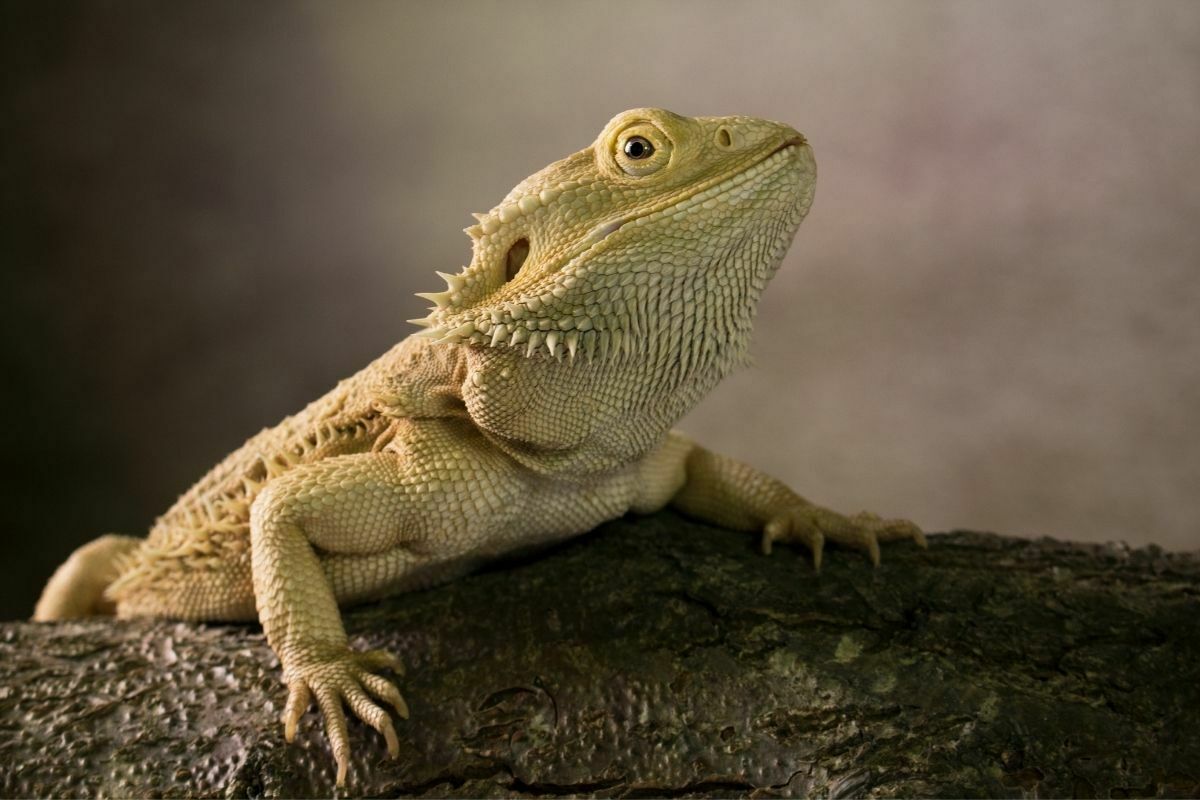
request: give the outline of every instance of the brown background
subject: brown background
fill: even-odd
[[[107,529],[140,533],[176,494],[246,436],[298,407],[405,335],[422,306],[410,293],[438,288],[433,269],[453,270],[468,258],[467,211],[488,209],[522,176],[588,143],[616,111],[653,104],[689,114],[750,114],[790,121],[813,141],[821,174],[815,207],[761,308],[753,368],[731,378],[682,425],[699,439],[780,475],[813,499],[841,508],[909,516],[933,530],[959,526],[1015,533],[1200,548],[1200,3],[621,3],[601,3],[357,3],[353,4],[7,3],[3,5],[3,382],[6,567],[0,612],[26,615],[40,583],[73,546]]]

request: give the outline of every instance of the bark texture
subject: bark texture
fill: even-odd
[[[818,575],[800,551],[783,548],[764,558],[752,538],[662,515],[618,521],[550,552],[506,563],[434,590],[404,595],[345,615],[355,645],[398,651],[410,668],[399,682],[413,713],[397,724],[403,755],[391,762],[377,733],[352,720],[353,764],[345,795],[398,796],[1059,796],[1200,796],[1200,555],[1022,540],[962,531],[933,537],[927,553],[907,544],[889,546],[877,571],[859,554],[831,548]],[[285,745],[277,721],[285,697],[274,658],[256,627],[96,620],[57,624],[7,623],[0,627],[0,789],[4,796],[300,797],[333,795],[333,766],[316,713],[310,711],[296,745]]]

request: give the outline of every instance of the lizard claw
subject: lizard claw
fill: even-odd
[[[884,519],[875,514],[868,512],[860,512],[849,519],[850,524],[858,526],[866,535],[871,536],[877,542],[883,542],[907,539],[913,540],[916,545],[923,549],[928,549],[928,542],[923,532],[916,524],[904,519]]]
[[[401,676],[405,675],[405,668],[399,658],[387,651],[377,649],[355,654],[355,658],[363,668],[372,672],[380,670],[387,669]]]
[[[825,538],[821,531],[811,526],[794,526],[794,520],[787,514],[776,517],[769,521],[764,528],[761,543],[761,548],[764,555],[771,555],[773,543],[777,541],[790,542],[798,541],[805,545],[810,550],[815,571],[819,571],[821,567]]]
[[[400,717],[407,718],[408,708],[399,691],[392,682],[373,673],[381,669],[403,670],[397,658],[383,651],[355,653],[343,648],[291,664],[285,669],[289,690],[288,700],[282,718],[285,739],[291,743],[294,739],[297,725],[314,697],[321,711],[337,770],[336,785],[344,787],[350,759],[350,745],[345,706],[384,737],[390,758],[399,757],[399,741],[392,721],[388,713],[376,700],[390,705]]]
[[[919,527],[907,520],[886,520],[870,512],[864,512],[848,517],[818,506],[804,505],[787,509],[770,519],[764,527],[762,545],[763,554],[770,554],[774,541],[798,542],[808,547],[812,554],[815,569],[820,570],[823,548],[826,540],[864,551],[876,567],[881,561],[881,542],[910,539],[921,548],[928,548],[927,540]]]
[[[311,693],[307,686],[302,683],[296,683],[289,686],[289,692],[285,708],[281,720],[284,726],[284,738],[289,744],[293,742],[299,721],[311,703],[312,697]]]

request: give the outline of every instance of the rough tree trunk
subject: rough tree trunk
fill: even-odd
[[[399,681],[413,713],[398,725],[402,757],[388,761],[381,736],[354,722],[349,795],[527,796],[580,794],[602,796],[1196,796],[1200,785],[1200,556],[960,533],[932,537],[928,553],[907,544],[889,546],[877,571],[859,554],[832,548],[819,575],[796,549],[761,557],[752,538],[665,515],[619,521],[541,556],[502,565],[434,590],[406,595],[345,615],[355,646],[389,648],[403,655],[410,673]],[[333,763],[314,711],[294,746],[285,746],[277,721],[284,697],[275,660],[257,627],[99,620],[64,624],[8,623],[0,629],[0,792],[7,796],[299,797],[332,794]]]

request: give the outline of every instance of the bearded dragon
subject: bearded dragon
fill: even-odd
[[[156,521],[146,540],[109,534],[79,548],[51,578],[34,612],[36,621],[103,614],[203,620],[259,620],[281,664],[287,695],[282,721],[288,742],[314,698],[323,715],[340,785],[344,784],[351,749],[344,706],[385,737],[391,756],[399,751],[389,707],[407,718],[406,702],[383,670],[402,671],[399,659],[383,651],[352,652],[338,608],[448,580],[510,550],[561,541],[629,512],[644,514],[668,507],[728,528],[759,532],[764,553],[777,541],[807,546],[818,569],[826,541],[863,549],[877,565],[881,540],[926,540],[917,525],[864,513],[848,517],[817,506],[752,467],[706,450],[671,427],[745,357],[759,296],[781,262],[814,197],[815,163],[806,138],[788,125],[742,116],[689,118],[649,107],[620,113],[606,125],[592,145],[531,175],[466,231],[473,243],[472,261],[458,274],[440,274],[448,289],[422,296],[434,305],[415,333],[295,415],[256,435],[211,470]]]

